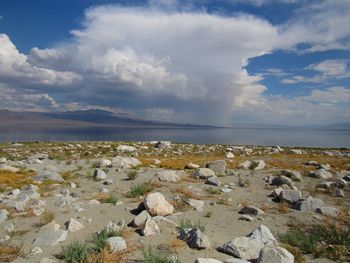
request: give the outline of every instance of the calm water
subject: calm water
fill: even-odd
[[[40,130],[6,129],[0,128],[0,142],[46,141],[119,141],[119,140],[130,141],[167,140],[178,142],[186,142],[190,143],[256,145],[304,146],[313,147],[350,147],[350,130],[324,130],[302,129],[237,129],[215,128],[193,128],[195,129],[173,128],[102,128],[75,128],[53,129]]]

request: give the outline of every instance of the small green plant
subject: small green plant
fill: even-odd
[[[137,178],[138,174],[136,170],[132,170],[134,171],[130,171],[127,175],[128,180],[135,180]]]
[[[115,196],[111,194],[109,194],[109,196],[104,200],[102,200],[103,203],[107,203],[114,204],[118,202],[118,197]]]
[[[192,222],[190,219],[186,218],[187,219],[181,219],[180,222],[180,227],[179,227],[181,230],[187,228],[197,228],[203,232],[205,231],[205,229],[206,225],[200,221],[200,219],[199,218],[196,222]]]
[[[208,211],[205,215],[205,217],[210,218],[212,217],[213,212],[212,211]]]
[[[110,169],[106,168],[101,169],[107,174],[109,171],[109,170]]]
[[[220,189],[218,189],[213,187],[210,187],[206,188],[206,190],[209,194],[216,195],[220,195],[221,193]]]
[[[150,247],[148,249],[143,251],[144,261],[146,263],[182,263],[176,255],[164,255],[157,253]]]
[[[126,196],[130,198],[136,198],[145,194],[152,191],[153,190],[153,186],[151,182],[147,182],[145,183],[139,184],[132,186],[131,186],[130,190],[127,194]]]
[[[120,231],[115,231],[111,229],[103,229],[103,230],[99,232],[94,234],[92,237],[93,249],[98,252],[101,252],[107,245],[107,239],[111,237],[120,236],[122,235],[122,230]]]
[[[86,243],[83,243],[79,241],[76,240],[66,246],[63,246],[60,255],[59,253],[59,257],[69,263],[80,263],[87,262],[89,257],[91,253],[91,250]]]

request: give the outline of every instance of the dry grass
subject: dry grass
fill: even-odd
[[[173,200],[167,201],[172,205],[173,205],[176,210],[179,211],[184,212],[190,210],[190,208],[189,204],[184,201],[185,200],[179,199],[181,200]]]
[[[36,225],[40,226],[43,226],[53,221],[55,217],[54,213],[51,211],[47,210],[40,216],[40,220],[38,224]]]
[[[24,185],[32,183],[32,178],[35,174],[35,172],[31,171],[22,171],[22,170],[18,172],[17,173],[5,170],[0,170],[0,189],[6,189],[6,187],[19,188],[20,188]]]
[[[281,244],[281,246],[289,251],[294,257],[294,262],[297,263],[307,263],[307,262],[304,258],[301,251],[297,248],[289,245],[287,244]]]
[[[161,244],[157,247],[159,250],[163,250],[167,251],[171,253],[178,253],[179,251],[180,250],[186,246],[185,242],[179,239],[175,239],[169,243],[165,244]]]
[[[10,262],[16,259],[21,253],[21,247],[17,246],[13,246],[4,244],[2,245],[0,245],[0,262]]]
[[[286,202],[280,202],[279,204],[278,202],[277,210],[279,213],[284,214],[288,213],[289,211],[289,204]]]

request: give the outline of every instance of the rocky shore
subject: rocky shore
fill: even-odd
[[[0,262],[146,262],[221,263],[246,262],[273,263],[350,261],[350,149],[329,149],[222,145],[197,145],[155,141],[151,142],[131,142],[21,143],[0,145]]]

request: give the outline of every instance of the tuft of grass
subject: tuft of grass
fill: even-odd
[[[53,221],[55,217],[54,213],[48,210],[45,210],[43,214],[40,216],[40,220],[38,224],[38,226],[43,226]]]
[[[220,189],[212,187],[208,187],[207,189],[206,187],[206,191],[210,194],[215,195],[220,195],[221,193]]]
[[[286,202],[280,202],[279,204],[278,202],[277,211],[280,213],[284,214],[288,213],[289,209],[289,204]]]
[[[299,248],[303,253],[310,254],[316,257],[326,257],[333,260],[346,261],[350,261],[350,228],[346,225],[340,225],[330,222],[324,222],[326,223],[308,225],[296,224],[292,225],[288,232],[281,236],[280,239],[285,243],[291,246]]]
[[[304,258],[302,253],[300,249],[286,244],[282,244],[281,246],[288,250],[294,257],[294,262],[297,263],[307,263],[307,262]]]
[[[203,196],[199,194],[183,188],[177,188],[175,191],[175,193],[181,194],[187,198],[196,199],[198,200],[203,199]]]
[[[132,198],[136,198],[142,196],[147,193],[151,192],[154,188],[154,187],[151,182],[146,182],[144,183],[135,185],[130,187],[130,191],[126,194],[127,197]]]
[[[148,249],[143,251],[144,261],[146,263],[181,263],[181,262],[177,256],[173,255],[163,255],[159,253],[156,253],[150,246]]]
[[[10,262],[16,259],[16,258],[20,256],[21,252],[21,247],[17,246],[13,246],[8,244],[1,244],[0,247],[0,262]]]
[[[67,246],[63,246],[60,255],[59,253],[59,257],[69,263],[80,263],[87,262],[90,256],[91,252],[91,250],[86,243],[83,243],[79,241],[75,240]]]
[[[103,203],[108,203],[113,204],[117,203],[119,199],[115,195],[111,194],[107,195],[105,195],[102,199],[101,197],[99,201]]]
[[[184,219],[180,219],[180,225],[179,227],[181,230],[187,228],[197,228],[203,232],[205,231],[205,229],[206,225],[200,221],[200,219],[196,220],[198,221],[192,222],[190,219],[186,218]]]
[[[132,170],[134,171],[130,171],[127,175],[128,180],[135,180],[138,176],[138,174],[136,170]]]
[[[30,170],[21,170],[15,173],[10,171],[4,170],[0,170],[0,189],[4,190],[8,187],[16,188],[20,188],[24,185],[33,183],[32,182],[32,178],[35,174],[35,172]]]
[[[205,217],[210,218],[212,217],[213,213],[212,211],[208,211],[207,213],[206,211]]]
[[[108,229],[103,229],[103,230],[99,232],[94,234],[92,237],[93,249],[98,252],[100,252],[107,247],[107,239],[111,237],[122,236],[123,232],[122,230],[120,231],[115,231]]]

